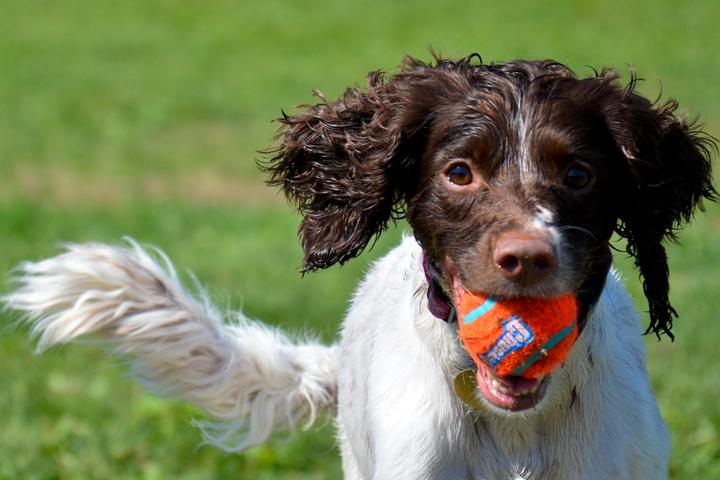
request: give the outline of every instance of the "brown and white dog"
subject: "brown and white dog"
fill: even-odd
[[[670,335],[675,312],[668,299],[668,270],[663,242],[688,220],[703,198],[714,199],[709,156],[710,138],[675,116],[676,103],[653,104],[634,91],[635,81],[623,87],[612,69],[581,80],[563,65],[549,61],[518,61],[487,65],[472,56],[456,61],[438,59],[431,65],[407,58],[399,73],[389,78],[372,72],[366,89],[351,88],[336,102],[323,101],[299,114],[283,117],[278,147],[265,168],[305,216],[300,227],[306,272],[351,260],[394,219],[406,217],[414,233],[374,266],[355,294],[338,345],[288,341],[280,332],[243,318],[227,325],[203,295],[199,302],[183,290],[168,260],[161,265],[134,243],[129,249],[99,244],[75,245],[56,257],[22,266],[19,289],[4,298],[10,307],[26,312],[43,347],[94,332],[134,360],[134,373],[150,388],[194,401],[226,424],[207,423],[207,437],[233,451],[262,442],[276,426],[312,421],[318,412],[335,408],[346,479],[665,479],[670,441],[648,381],[639,318],[611,266],[609,239],[614,232],[625,239],[642,277],[650,314],[649,332]],[[476,407],[467,406],[453,391],[453,377],[474,364],[458,340],[451,295],[453,284],[499,297],[543,298],[571,292],[579,299],[581,334],[566,363],[535,383],[490,374],[477,376]]]

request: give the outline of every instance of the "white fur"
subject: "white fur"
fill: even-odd
[[[74,246],[60,256],[22,267],[21,288],[5,299],[11,307],[28,312],[40,337],[40,347],[66,342],[84,333],[98,333],[135,359],[135,370],[142,381],[164,392],[192,400],[223,420],[247,422],[248,438],[234,447],[241,448],[262,440],[276,424],[293,423],[299,415],[311,421],[317,411],[329,408],[337,385],[339,438],[346,480],[459,479],[618,480],[667,478],[669,435],[658,411],[645,370],[645,352],[636,311],[615,274],[611,274],[598,304],[565,365],[553,373],[545,400],[530,412],[509,414],[489,405],[481,411],[471,410],[454,395],[451,384],[455,374],[469,365],[454,326],[434,318],[427,310],[420,248],[409,238],[374,266],[358,290],[344,324],[340,346],[322,347],[315,344],[293,345],[275,331],[243,319],[237,325],[224,325],[203,294],[200,304],[182,290],[168,262],[163,270],[137,245],[131,251],[97,244]],[[221,443],[231,437],[218,436]]]
[[[299,419],[311,424],[317,413],[335,403],[336,348],[319,346],[311,341],[295,346],[279,331],[249,320],[239,313],[233,323],[226,325],[203,291],[196,300],[183,289],[170,262],[160,253],[165,269],[134,242],[131,250],[100,244],[70,245],[65,253],[38,263],[21,264],[20,288],[4,298],[9,307],[26,312],[33,325],[33,332],[39,336],[38,350],[71,341],[82,335],[93,334],[110,342],[118,353],[129,355],[133,360],[133,371],[140,382],[160,394],[181,397],[200,406],[223,422],[200,423],[208,440],[229,450],[240,450],[264,441],[275,427],[284,425],[293,427]]]
[[[468,366],[467,357],[458,341],[455,327],[433,317],[426,308],[420,249],[412,239],[405,239],[402,245],[375,265],[358,291],[344,325],[339,368],[339,428],[346,479],[508,479],[579,480],[666,479],[670,437],[657,409],[645,369],[645,353],[638,316],[615,273],[611,274],[600,301],[565,365],[553,373],[545,400],[529,413],[508,414],[489,405],[482,411],[472,411],[454,395],[450,382],[457,372]]]

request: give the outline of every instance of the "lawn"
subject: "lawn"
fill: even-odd
[[[23,259],[38,259],[57,252],[60,242],[102,241],[119,242],[124,234],[164,249],[180,268],[194,272],[219,304],[296,332],[311,331],[332,342],[352,289],[369,263],[393,246],[405,226],[394,228],[369,252],[349,265],[301,277],[298,272],[301,254],[295,235],[298,218],[274,189],[265,187],[254,162],[271,142],[276,125],[270,120],[311,100],[312,88],[336,98],[347,86],[363,82],[366,72],[380,68],[393,71],[406,53],[428,59],[430,48],[453,57],[478,51],[486,61],[524,57],[557,59],[584,75],[593,68],[611,64],[626,75],[631,64],[645,80],[639,88],[650,97],[673,95],[692,116],[700,116],[710,133],[720,137],[720,36],[717,32],[720,4],[714,1],[538,2],[423,1],[383,2],[216,0],[203,1],[5,0],[0,11],[0,272],[6,272]],[[340,467],[331,421],[315,430],[277,438],[244,454],[227,454],[205,445],[190,421],[203,413],[186,404],[150,397],[128,378],[121,359],[109,359],[90,345],[72,345],[36,356],[24,329],[15,328],[15,317],[5,312],[0,320],[0,412],[0,479],[89,479],[242,478],[266,480],[339,478]],[[681,244],[670,246],[673,303],[680,313],[674,343],[647,338],[650,372],[662,413],[673,433],[671,476],[676,479],[720,478],[720,370],[717,365],[720,330],[716,317],[720,304],[720,207],[712,204],[681,236]],[[636,275],[627,259],[616,258],[640,309],[646,309]]]

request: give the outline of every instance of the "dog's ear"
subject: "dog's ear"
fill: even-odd
[[[455,64],[438,60],[437,66],[427,65],[408,57],[399,73],[387,81],[381,72],[369,73],[366,92],[357,87],[348,89],[338,101],[328,102],[320,95],[321,103],[306,107],[306,112],[282,117],[278,138],[281,143],[264,169],[270,173],[270,185],[281,185],[287,197],[297,205],[304,218],[299,228],[304,254],[303,272],[310,271],[344,262],[358,255],[372,238],[380,234],[391,220],[404,217],[405,201],[416,186],[420,161],[433,111],[451,96],[462,95],[464,76],[453,73]]]
[[[622,168],[625,172],[621,181],[625,184],[619,189],[624,192],[620,199],[618,234],[627,240],[626,250],[633,257],[642,277],[644,292],[649,304],[650,325],[645,333],[666,334],[673,340],[671,331],[673,319],[677,314],[669,302],[669,273],[663,240],[676,241],[676,231],[692,218],[695,208],[702,205],[703,198],[716,200],[717,194],[712,184],[710,151],[716,147],[712,137],[704,134],[699,127],[688,123],[676,116],[677,102],[670,100],[658,105],[652,103],[634,91],[635,83],[634,77],[627,87],[618,91],[618,96],[606,105],[605,116],[622,158]],[[617,77],[604,71],[605,76],[615,81]]]

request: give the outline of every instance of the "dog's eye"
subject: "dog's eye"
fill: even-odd
[[[564,184],[569,188],[578,190],[584,188],[588,186],[592,178],[590,172],[586,168],[579,166],[574,166],[569,168],[567,172],[564,180]]]
[[[461,186],[469,185],[473,181],[473,177],[472,172],[469,166],[465,164],[454,164],[447,172],[447,177],[450,182],[456,185]]]

